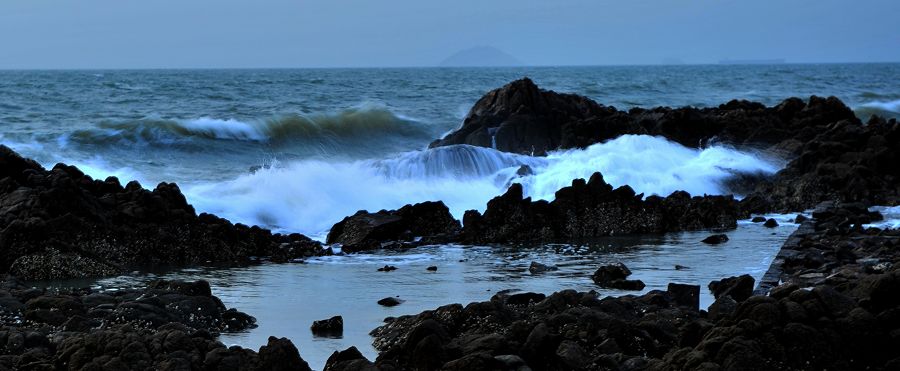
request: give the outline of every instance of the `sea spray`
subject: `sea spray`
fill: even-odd
[[[262,225],[281,231],[299,232],[321,238],[334,223],[358,210],[396,209],[406,204],[432,200],[442,200],[458,219],[468,209],[483,210],[490,199],[504,192],[511,182],[522,182],[528,196],[551,201],[556,190],[571,183],[573,178],[586,178],[598,170],[614,186],[629,185],[639,193],[667,195],[676,190],[684,190],[696,195],[728,193],[721,183],[734,173],[773,173],[781,167],[779,163],[723,146],[715,146],[700,150],[690,149],[662,138],[638,135],[626,135],[610,141],[593,145],[585,149],[555,152],[546,157],[534,157],[504,153],[488,148],[465,146],[453,146],[412,152],[381,161],[332,162],[306,160],[258,170],[229,181],[193,185],[184,189],[188,198],[198,210],[214,213],[237,222]],[[530,176],[516,174],[522,166],[530,167]]]

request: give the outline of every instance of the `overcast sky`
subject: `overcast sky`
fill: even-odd
[[[541,0],[319,0],[0,0],[0,68],[320,67],[401,66],[432,66],[459,50],[483,45],[496,47],[529,65],[655,64],[677,60],[689,63],[714,63],[723,59],[760,59],[783,58],[790,62],[873,62],[900,61],[900,0],[764,0],[742,1],[714,0]]]

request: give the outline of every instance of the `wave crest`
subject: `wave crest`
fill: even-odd
[[[309,116],[289,115],[267,120],[246,122],[233,119],[221,119],[206,117],[189,120],[144,119],[118,122],[101,122],[95,129],[81,130],[72,133],[70,138],[81,143],[96,144],[113,143],[122,141],[140,144],[157,145],[168,145],[188,142],[198,139],[272,143],[276,144],[300,140],[333,142],[356,139],[373,140],[374,136],[391,137],[426,138],[431,137],[425,126],[411,119],[403,117],[383,108],[362,108],[346,110],[332,115],[321,114]]]

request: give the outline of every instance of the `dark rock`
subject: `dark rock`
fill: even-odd
[[[540,302],[546,298],[546,295],[539,293],[532,293],[522,293],[511,295],[505,300],[508,305],[527,305]]]
[[[738,277],[731,277],[718,281],[713,281],[708,285],[715,298],[719,298],[725,296],[731,296],[736,302],[742,302],[751,296],[755,285],[755,280],[750,276],[745,274]]]
[[[11,272],[25,279],[44,280],[113,275],[148,266],[176,266],[212,263],[242,264],[250,262],[251,257],[270,257],[274,260],[323,254],[319,244],[301,235],[291,237],[275,234],[260,228],[237,225],[208,214],[197,215],[175,184],[161,183],[152,190],[146,190],[134,181],[123,188],[117,179],[95,180],[74,167],[60,164],[48,171],[32,161],[23,158],[9,148],[0,146],[0,164],[5,164],[0,175],[0,218],[1,242],[0,273]]]
[[[312,371],[309,366],[300,356],[299,352],[289,339],[283,338],[277,338],[269,336],[267,345],[261,347],[258,352],[259,362],[258,369],[262,370],[283,371]]]
[[[767,220],[765,217],[761,216],[755,216],[757,217],[753,217],[751,221],[754,223],[763,223],[767,221]]]
[[[380,299],[377,303],[382,306],[391,307],[399,305],[403,302],[402,300],[392,297],[385,297],[387,298]]]
[[[691,285],[672,283],[668,283],[667,291],[677,305],[683,306],[699,310],[700,286],[696,285]]]
[[[326,244],[341,243],[343,251],[352,252],[381,248],[383,243],[399,241],[410,241],[415,237],[429,237],[437,235],[445,235],[457,233],[461,227],[459,222],[452,217],[447,207],[442,202],[438,201],[404,206],[400,209],[391,211],[383,210],[376,213],[360,211],[353,215],[345,218],[333,226],[327,237]]]
[[[729,239],[727,235],[723,234],[714,234],[716,235],[711,235],[702,240],[701,242],[709,244],[720,244],[728,241]]]
[[[547,265],[540,263],[532,261],[529,267],[529,272],[532,274],[538,274],[550,271],[554,271],[558,270],[558,267],[554,266]]]
[[[464,217],[463,239],[472,243],[504,243],[512,241],[569,241],[573,239],[637,233],[661,233],[669,231],[734,228],[740,215],[739,204],[732,197],[716,196],[692,197],[684,192],[675,192],[665,198],[651,196],[644,199],[627,186],[614,189],[605,181],[600,173],[594,173],[588,182],[581,179],[574,180],[571,186],[560,189],[552,202],[540,201],[532,202],[530,198],[523,199],[522,186],[518,183],[511,185],[505,194],[490,200],[483,215],[475,211],[468,211]]]
[[[386,266],[377,269],[377,271],[382,272],[388,272],[393,271],[398,269],[397,267],[389,265],[384,265]]]
[[[592,279],[599,287],[626,290],[642,290],[645,286],[643,282],[639,280],[627,280],[627,277],[631,275],[631,271],[622,263],[613,263],[615,264],[606,265],[598,268],[592,276]]]
[[[343,320],[341,316],[335,316],[328,319],[314,321],[311,327],[312,333],[317,336],[324,336],[329,337],[342,335],[343,331]]]
[[[434,272],[438,270],[438,267],[436,266],[430,266],[425,269],[428,271]]]
[[[764,224],[764,226],[768,228],[774,228],[779,226],[779,224],[775,219],[769,218]]]
[[[379,369],[370,361],[363,356],[356,347],[351,347],[342,351],[335,351],[328,359],[325,364],[324,371],[378,371]]]
[[[802,214],[798,214],[795,218],[794,222],[798,224],[800,224],[808,220],[808,218]]]

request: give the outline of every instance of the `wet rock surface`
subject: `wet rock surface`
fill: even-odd
[[[436,202],[425,202],[412,205],[407,205],[397,210],[388,211],[384,210],[374,213],[360,211],[353,215],[345,218],[333,226],[326,239],[327,244],[341,243],[343,251],[354,252],[394,246],[398,242],[414,242],[416,237],[445,238],[457,234],[461,227],[459,221],[453,218],[448,209],[441,201]],[[400,246],[414,247],[415,244],[400,244]]]
[[[0,146],[0,264],[0,273],[9,272],[23,279],[55,279],[113,275],[136,269],[158,266],[180,266],[216,262],[231,264],[249,263],[252,257],[269,257],[277,262],[324,253],[319,244],[300,234],[278,235],[261,228],[235,224],[209,214],[197,215],[175,184],[161,183],[152,191],[143,189],[136,181],[122,186],[118,179],[94,180],[74,167],[59,164],[49,171],[31,160],[23,158],[6,146]]]
[[[851,205],[820,211],[798,231],[798,250],[825,257],[785,264],[780,277],[785,282],[765,295],[753,295],[754,279],[748,275],[728,278],[709,284],[718,300],[706,311],[699,311],[695,304],[698,286],[670,284],[667,291],[652,291],[643,295],[603,298],[594,292],[561,291],[548,296],[533,293],[497,294],[487,302],[448,305],[416,315],[399,317],[371,332],[380,355],[374,362],[354,356],[361,369],[379,370],[438,369],[495,370],[660,370],[711,369],[734,370],[865,369],[882,370],[895,369],[900,363],[900,320],[900,300],[895,293],[900,292],[900,230],[864,229],[848,220],[865,221],[876,217]],[[627,273],[620,267],[608,271],[619,278]]]
[[[465,213],[462,240],[472,243],[500,243],[512,241],[569,241],[580,238],[642,233],[658,233],[687,230],[735,228],[737,219],[741,218],[738,202],[729,196],[714,196],[692,197],[685,192],[675,192],[667,197],[649,196],[645,198],[627,186],[614,189],[605,181],[600,173],[594,173],[588,182],[582,179],[574,179],[571,186],[560,189],[552,202],[524,199],[521,184],[513,184],[504,195],[495,198],[490,201],[483,215],[474,210]]]
[[[9,276],[0,281],[0,344],[0,369],[40,370],[45,369],[95,370],[104,369],[128,370],[171,369],[310,370],[290,340],[273,338],[257,352],[237,347],[228,348],[215,339],[219,332],[241,331],[255,326],[256,320],[251,316],[233,309],[227,309],[218,298],[212,295],[208,282],[155,281],[142,288],[99,293],[90,289],[62,289],[50,291],[28,287],[16,278]]]

